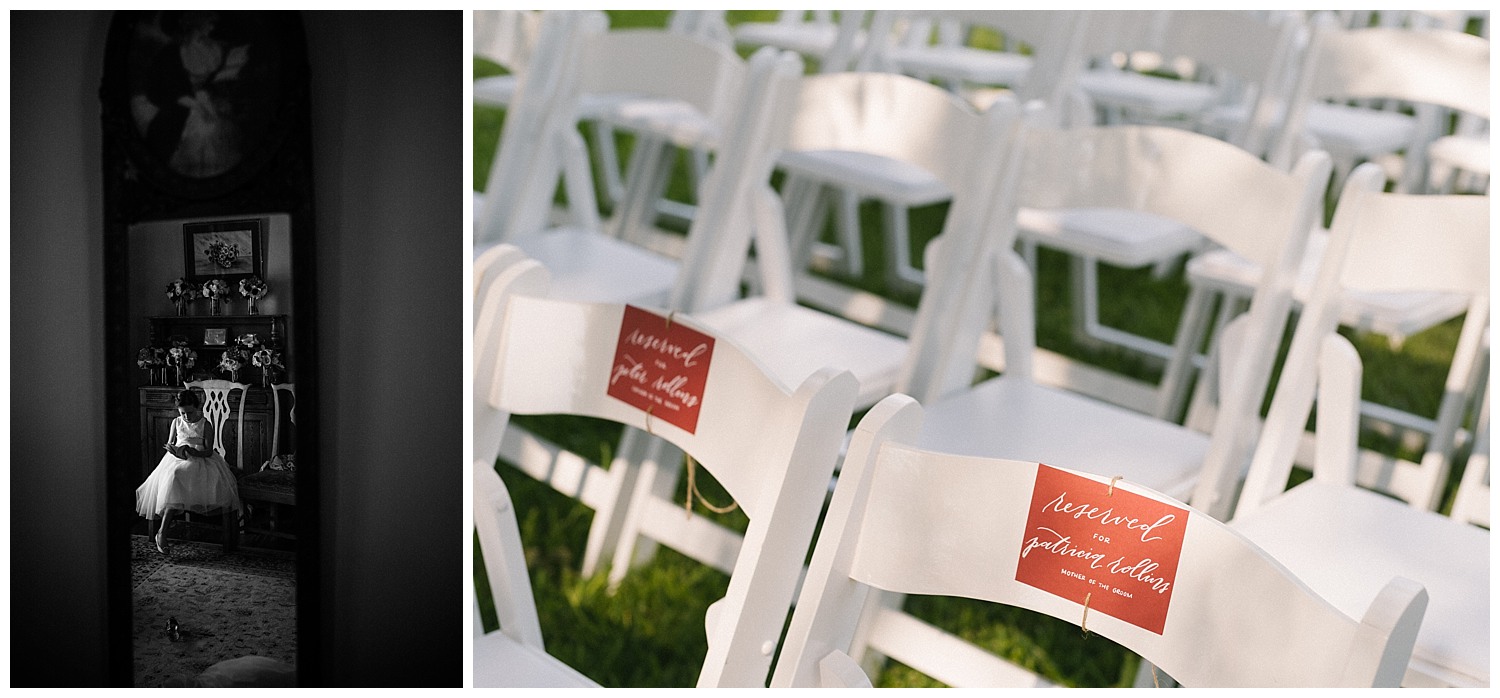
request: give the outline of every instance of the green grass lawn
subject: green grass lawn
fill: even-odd
[[[501,462],[496,466],[515,499],[548,651],[602,684],[611,687],[693,686],[706,648],[703,614],[709,604],[724,594],[729,578],[664,547],[649,564],[633,571],[614,594],[609,593],[602,574],[588,579],[578,573],[592,511]],[[1062,685],[1094,687],[1131,685],[1139,659],[1105,638],[1085,635],[1073,624],[1022,610],[954,598],[912,597],[906,605],[910,612]],[[1365,398],[1431,417],[1435,412],[1461,323],[1454,320],[1407,339],[1398,352],[1383,337],[1350,333],[1365,360]],[[1105,268],[1101,272],[1102,322],[1170,343],[1187,291],[1180,269],[1158,280],[1147,270]],[[1152,383],[1160,378],[1160,367],[1121,350],[1101,351],[1078,345],[1072,338],[1066,258],[1043,249],[1037,275],[1037,334],[1040,347]],[[590,420],[519,416],[514,421],[579,453],[607,462],[620,428]],[[915,306],[915,294],[888,292],[880,275],[882,260],[878,206],[868,203],[861,209],[868,275],[843,281]],[[483,189],[503,122],[503,111],[474,107],[474,183]],[[939,230],[946,207],[938,206],[912,212],[913,243],[917,250]],[[877,686],[932,686],[932,679],[892,662],[876,679]],[[664,26],[668,12],[610,12],[611,26]],[[1392,440],[1369,432],[1362,445],[1410,459],[1420,455]],[[477,544],[474,567],[486,626],[496,626]],[[677,176],[668,194],[681,199],[688,190],[685,171]],[[475,77],[500,73],[500,67],[476,57]],[[769,12],[729,12],[731,22],[768,18]],[[622,160],[628,156],[629,137],[620,137]],[[730,524],[744,526],[743,514]]]

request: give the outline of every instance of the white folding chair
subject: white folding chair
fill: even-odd
[[[863,163],[865,168],[896,167],[920,170],[956,195],[944,225],[956,255],[969,254],[986,243],[989,209],[1002,187],[1011,140],[1019,124],[1019,109],[1013,101],[998,103],[986,113],[977,113],[959,98],[939,88],[907,76],[879,73],[836,73],[805,77],[779,163],[791,172],[817,170],[824,162]],[[696,311],[703,322],[727,334],[756,355],[786,382],[796,382],[825,364],[849,368],[860,381],[860,405],[869,407],[899,384],[899,375],[912,352],[905,339],[796,303],[791,258],[783,252],[789,243],[776,196],[765,180],[757,193],[756,240],[757,268],[764,276],[761,293],[741,298],[738,275],[715,269],[683,307]],[[946,291],[933,290],[921,303],[930,315],[946,312],[942,299]],[[790,242],[806,246],[808,239]]]
[[[665,305],[680,265],[675,256],[652,249],[656,240],[639,228],[606,232],[591,203],[569,203],[577,220],[573,226],[547,227],[558,173],[572,177],[588,168],[582,138],[573,127],[581,95],[605,93],[630,96],[606,117],[611,125],[640,133],[634,164],[641,176],[631,175],[632,189],[626,207],[647,205],[656,198],[655,183],[662,182],[664,155],[669,145],[688,147],[712,144],[716,148],[733,139],[765,105],[755,99],[777,97],[766,90],[775,70],[785,78],[789,68],[777,68],[775,51],[758,54],[756,69],[724,47],[707,44],[687,36],[650,30],[602,32],[602,24],[583,22],[573,33],[573,45],[567,54],[546,113],[532,132],[505,130],[491,186],[509,187],[510,206],[486,207],[485,223],[475,229],[479,246],[508,241],[548,266],[554,277],[553,292],[561,297],[595,300],[609,299]],[[509,158],[512,142],[522,152],[537,150],[536,158]],[[695,220],[689,239],[703,227]]]
[[[699,556],[712,554],[727,561],[731,575],[727,595],[707,611],[709,646],[699,686],[763,686],[796,586],[851,412],[857,384],[851,374],[830,369],[820,371],[790,391],[732,342],[687,316],[613,304],[586,304],[545,298],[546,269],[529,259],[505,270],[490,288],[476,336],[476,350],[495,354],[487,372],[476,373],[475,391],[502,427],[509,414],[569,414],[615,421],[673,443],[697,462],[729,493],[751,519],[742,543],[733,548],[704,531],[711,528],[700,515],[684,515],[682,503],[636,501],[644,535]]]
[[[1080,74],[1076,83],[1106,115],[1105,123],[1164,123],[1184,126],[1220,137],[1262,156],[1291,86],[1288,78],[1295,53],[1295,41],[1300,24],[1292,15],[1243,12],[1173,10],[1160,12],[1114,11],[1095,17],[1085,53],[1100,59],[1100,65]],[[1115,65],[1109,57],[1127,55],[1130,69]],[[1175,78],[1141,72],[1148,69],[1176,74]]]
[[[627,302],[689,310],[684,297],[711,270],[727,269],[737,259],[742,267],[750,245],[749,200],[754,189],[768,179],[775,141],[771,135],[794,94],[801,71],[797,57],[767,48],[757,52],[750,61],[740,108],[723,130],[718,156],[704,184],[704,195],[687,237],[681,264],[620,240],[586,230],[560,229],[516,238],[514,246],[544,263],[553,277],[547,293],[557,299]],[[499,455],[537,478],[594,509],[595,517],[582,568],[586,575],[601,569],[614,553],[638,463],[672,458],[673,451],[663,442],[629,429],[615,452],[608,476],[605,469],[519,428],[511,428],[500,442],[501,430],[486,431],[492,438],[479,439],[475,462],[492,464]],[[485,370],[486,353],[476,352],[476,375]],[[476,279],[482,288],[486,278],[476,267]],[[485,252],[477,260],[487,264]],[[616,581],[626,570],[617,569]]]
[[[574,126],[581,121],[593,122],[599,130],[594,141],[612,146],[600,155],[602,171],[618,173],[618,163],[611,162],[613,131],[629,131],[636,139],[621,195],[608,224],[609,235],[642,244],[662,245],[668,254],[677,252],[670,239],[659,239],[650,225],[675,160],[674,147],[704,154],[717,148],[744,104],[747,63],[725,45],[698,36],[661,29],[632,29],[603,32],[603,16],[588,12],[586,19],[561,19],[587,25],[572,33],[573,41],[561,51],[562,72],[557,76],[545,123],[552,136],[524,130],[517,132],[521,148],[550,144],[555,162],[527,163],[511,167],[512,175],[543,189],[524,198],[541,210],[484,207],[476,226],[476,239],[482,244],[509,239],[517,229],[546,223],[558,170],[565,174],[570,211],[581,225],[602,228],[586,145]],[[511,121],[509,114],[495,168],[517,162],[506,157]],[[486,196],[506,183],[493,167]],[[607,182],[600,191],[607,193],[614,185]]]
[[[932,172],[960,193],[947,225],[958,251],[985,244],[991,196],[1001,189],[1002,164],[1018,121],[1018,109],[1011,101],[978,115],[958,98],[930,84],[901,75],[841,73],[805,77],[787,136],[783,160],[804,150],[841,151],[908,163]],[[792,290],[792,270],[779,202],[769,184],[770,161],[744,197],[753,214],[756,261],[763,294],[739,297],[749,237],[717,249],[720,261],[695,267],[701,274],[696,282],[683,284],[686,294],[674,297],[673,306],[692,312],[699,321],[744,348],[785,384],[798,384],[826,365],[848,370],[858,379],[858,408],[868,407],[902,383],[901,375],[942,345],[936,339],[917,346],[867,326],[796,304]],[[668,499],[678,483],[678,470],[648,464],[623,466],[618,460],[614,467],[640,476],[624,475],[633,482],[636,499],[613,548],[612,580],[621,580],[630,568],[653,555],[653,539],[639,523],[647,510],[639,504],[642,498]],[[919,323],[942,323],[949,307],[938,297],[946,292],[933,289],[923,303],[928,310]],[[738,534],[726,527],[716,527],[725,541],[738,540]],[[713,565],[722,557],[699,558]]]
[[[863,26],[867,20],[865,11],[841,10],[836,18],[831,10],[796,11],[782,10],[774,22],[746,22],[735,25],[731,30],[734,43],[742,47],[754,47],[769,46],[798,53],[808,60],[817,64],[819,72],[834,72],[846,70],[853,59],[863,48],[865,37]]]
[[[1329,240],[1320,272],[1312,287],[1283,370],[1297,377],[1281,379],[1241,502],[1259,500],[1283,489],[1303,438],[1302,433],[1314,401],[1318,336],[1332,333],[1343,316],[1351,290],[1368,293],[1441,292],[1456,294],[1465,305],[1464,323],[1443,389],[1443,397],[1433,434],[1420,463],[1380,462],[1359,467],[1359,482],[1396,495],[1420,510],[1438,508],[1451,465],[1456,433],[1475,400],[1487,363],[1489,312],[1489,197],[1462,195],[1406,195],[1380,192],[1385,179],[1377,166],[1368,163],[1356,169],[1345,188],[1329,234]],[[1321,418],[1316,441],[1323,448]]]
[[[1273,22],[1244,12],[1204,11],[1110,11],[1090,13],[1080,54],[1100,59],[1104,65],[1079,73],[1075,84],[1107,116],[1102,123],[1156,123],[1207,132],[1260,157],[1264,155],[1277,108],[1284,100],[1283,75],[1293,49],[1294,22]],[[1022,203],[1020,242],[1036,271],[1035,247],[1059,250],[1069,255],[1074,339],[1085,346],[1116,345],[1148,357],[1166,361],[1174,349],[1165,343],[1106,324],[1100,319],[1099,264],[1129,269],[1152,267],[1160,277],[1185,255],[1202,250],[1208,243],[1201,233],[1177,220],[1128,210],[1037,210]],[[1119,68],[1106,60],[1142,48],[1156,49],[1155,59],[1169,64],[1186,61],[1191,67],[1187,79],[1170,79]]]
[[[885,234],[885,282],[893,289],[920,288],[926,278],[911,254],[910,211],[951,200],[952,192],[943,181],[918,168],[842,153],[809,151],[780,162],[788,177],[783,187],[788,199],[789,228],[794,241],[800,292],[817,281],[804,273],[810,264],[838,264],[847,275],[858,277],[864,273],[858,205],[862,200],[880,200]],[[1024,104],[1038,98],[1050,108],[1060,103],[1071,79],[1064,69],[1070,64],[1079,12],[880,11],[872,19],[869,44],[858,59],[856,70],[906,73],[922,79],[937,78],[960,83],[1011,84],[1017,67],[1001,53],[960,46],[930,47],[891,44],[892,30],[897,23],[911,21],[918,36],[925,21],[956,23],[1004,32],[1008,40],[1033,45],[1033,53],[1022,61],[1026,67],[1024,86],[1015,93],[1016,101]],[[829,246],[816,240],[831,206],[837,243]],[[824,306],[841,304],[839,298],[809,297],[807,301]],[[997,95],[987,91],[976,105],[986,109]]]
[[[944,330],[948,349],[940,362],[924,364],[925,382],[907,384],[927,404],[934,430],[923,435],[922,446],[970,455],[1035,460],[1064,457],[1107,476],[1119,475],[1193,504],[1213,516],[1227,516],[1233,489],[1252,442],[1246,419],[1258,410],[1288,315],[1291,282],[1308,237],[1307,227],[1318,215],[1328,174],[1328,158],[1311,153],[1290,173],[1276,169],[1243,150],[1203,134],[1161,126],[1120,126],[1079,129],[1027,129],[1017,197],[1021,205],[1044,209],[1128,209],[1180,220],[1221,244],[1264,260],[1271,272],[1261,278],[1251,310],[1256,319],[1244,342],[1253,349],[1232,366],[1234,388],[1225,391],[1213,428],[1206,434],[1072,391],[1041,384],[1036,380],[1034,290],[1029,268],[1004,241],[1014,239],[1014,202],[991,213],[1010,230],[992,254],[974,260],[953,285],[991,290],[989,297],[977,293],[958,323]],[[979,353],[992,322],[1000,329],[1005,369],[1000,376],[972,384]]]
[[[1423,192],[1415,168],[1421,168],[1419,150],[1425,148],[1439,104],[1488,119],[1488,40],[1452,31],[1378,28],[1343,31],[1332,26],[1330,16],[1320,15],[1288,120],[1272,153],[1272,161],[1284,166],[1310,136],[1315,143],[1328,146],[1335,159],[1335,181],[1339,187],[1356,161],[1399,149],[1406,150],[1408,167],[1396,185],[1396,191]],[[1388,336],[1398,348],[1403,339],[1460,315],[1468,304],[1461,295],[1437,293],[1364,294],[1355,292],[1344,303],[1344,324]],[[1212,334],[1230,318],[1259,273],[1258,266],[1229,251],[1215,249],[1193,257],[1185,270],[1191,293],[1182,325],[1207,329],[1205,318],[1217,297],[1221,311]],[[1165,371],[1164,383],[1179,388],[1170,399],[1159,402],[1158,416],[1174,418],[1179,412],[1191,369],[1189,348],[1202,341],[1202,329],[1198,335],[1178,335],[1174,353]],[[1401,112],[1314,101],[1323,98],[1386,98],[1418,102],[1417,118]],[[1366,412],[1401,427],[1431,434],[1431,420],[1368,402]],[[1296,300],[1305,301],[1319,254],[1326,244],[1326,233],[1315,230]]]
[[[920,448],[923,409],[906,395],[892,395],[860,420],[819,538],[772,682],[773,687],[870,686],[857,661],[866,649],[880,652],[954,687],[1037,686],[1039,677],[881,602],[890,593],[964,597],[1025,608],[1071,622],[1133,650],[1188,686],[1395,686],[1404,671],[1426,603],[1426,592],[1417,583],[1372,572],[1356,575],[1380,590],[1379,598],[1354,612],[1335,608],[1243,536],[1218,521],[1174,499],[1131,482],[1052,465],[1029,461],[967,457]]]
[[[936,80],[983,108],[993,99],[994,88],[1006,88],[1017,93],[1019,102],[1041,99],[1050,104],[1061,103],[1061,96],[1047,92],[1069,82],[1056,75],[1075,35],[1076,13],[1040,10],[907,10],[882,12],[886,23],[906,25],[900,31],[881,34],[885,41],[872,41],[859,59],[872,69],[905,73],[924,80]],[[989,31],[1003,39],[1003,51],[975,46],[978,31]],[[1033,73],[1042,74],[1033,81]]]
[[[1420,415],[1369,401],[1363,403],[1362,412],[1372,419],[1426,436],[1420,464],[1367,452],[1361,456],[1361,483],[1380,486],[1419,506],[1437,508],[1448,466],[1460,438],[1464,411],[1475,402],[1481,375],[1479,370],[1489,309],[1477,309],[1475,297],[1488,291],[1487,280],[1474,280],[1475,286],[1440,285],[1423,288],[1408,272],[1409,259],[1399,255],[1390,259],[1372,259],[1361,263],[1370,269],[1382,269],[1391,276],[1367,287],[1355,282],[1340,285],[1337,320],[1343,325],[1400,339],[1460,316],[1464,318],[1435,415]],[[1425,220],[1344,216],[1342,196],[1332,225],[1356,226],[1356,230],[1380,229],[1382,235],[1404,239],[1413,246],[1452,236],[1471,241],[1488,232],[1487,196],[1469,196],[1469,204],[1455,203],[1453,196],[1432,195],[1434,212],[1455,206],[1479,212],[1472,218],[1451,215]],[[1203,333],[1209,306],[1216,295],[1228,310],[1243,296],[1242,285],[1253,282],[1260,269],[1229,251],[1214,251],[1192,261],[1187,268],[1192,292],[1184,323]],[[1332,231],[1315,231],[1294,292],[1294,302],[1306,303],[1314,291],[1314,272],[1331,240]],[[1362,181],[1351,181],[1344,189],[1379,189],[1386,183],[1384,174],[1377,164],[1366,163],[1356,170]],[[1187,346],[1200,341],[1201,334],[1179,335],[1179,353],[1168,372],[1185,382]]]
[[[1362,366],[1352,343],[1335,333],[1346,288],[1380,291],[1431,289],[1462,293],[1471,299],[1462,335],[1482,338],[1462,345],[1445,391],[1457,395],[1467,394],[1468,373],[1482,372],[1489,305],[1489,197],[1383,194],[1384,177],[1376,166],[1366,164],[1355,170],[1341,197],[1323,267],[1299,321],[1232,524],[1347,612],[1374,596],[1364,574],[1402,574],[1425,585],[1432,599],[1418,638],[1405,685],[1487,686],[1489,682],[1488,531],[1429,511],[1448,479],[1447,457],[1429,452],[1419,467],[1381,471],[1371,484],[1377,489],[1402,494],[1410,504],[1355,485],[1370,476],[1361,469],[1358,446]],[[1317,406],[1313,479],[1287,489],[1294,456],[1315,399]]]
[[[1398,192],[1423,192],[1426,173],[1425,153],[1435,137],[1447,135],[1446,110],[1489,120],[1489,40],[1454,30],[1435,28],[1378,27],[1342,29],[1326,14],[1314,19],[1313,29],[1283,125],[1272,152],[1273,162],[1288,163],[1302,147],[1315,147],[1328,151],[1335,160],[1335,182],[1339,182],[1357,163],[1402,153],[1399,166],[1391,176]],[[1364,100],[1393,100],[1410,106],[1411,113],[1342,102]]]
[[[1346,338],[1325,333],[1314,380],[1301,370],[1299,379],[1318,383],[1318,450],[1312,479],[1283,492],[1268,473],[1278,470],[1258,457],[1231,526],[1260,546],[1345,613],[1369,603],[1380,592],[1370,580],[1381,575],[1401,575],[1423,584],[1431,598],[1401,685],[1412,687],[1488,687],[1490,682],[1489,541],[1488,530],[1398,501],[1355,485],[1361,371],[1358,355]],[[1300,431],[1300,422],[1270,421],[1265,436],[1269,439],[1284,431]],[[1283,380],[1282,385],[1290,389],[1297,384]]]

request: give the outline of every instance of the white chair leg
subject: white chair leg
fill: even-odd
[[[1099,348],[1102,344],[1089,330],[1097,322],[1097,259],[1081,256],[1069,256],[1070,278],[1072,289],[1071,305],[1072,311],[1072,333],[1074,341],[1084,347]]]
[[[643,135],[638,137],[635,149],[632,154],[626,184],[625,197],[613,218],[611,234],[620,239],[643,245],[647,242],[644,230],[655,224],[655,204],[662,196],[666,188],[673,164],[673,146],[660,139]]]
[[[601,122],[594,122],[591,127],[595,137],[595,150],[598,158],[601,182],[599,187],[600,199],[610,209],[615,208],[625,193],[613,128]]]
[[[647,447],[638,466],[638,474],[630,492],[630,501],[623,523],[609,572],[609,587],[616,588],[632,568],[648,563],[654,555],[657,545],[655,541],[642,533],[642,524],[650,501],[653,497],[670,499],[675,491],[683,452],[661,439],[647,438]]]
[[[863,257],[859,216],[859,198],[853,191],[837,189],[832,193],[837,198],[836,227],[843,250],[843,270],[851,276],[858,277],[863,275]]]
[[[783,198],[785,202],[790,249],[792,254],[794,269],[801,271],[807,269],[812,262],[813,249],[817,238],[816,229],[822,187],[816,183],[793,174],[788,174],[782,184]]]
[[[1204,339],[1203,333],[1209,319],[1210,302],[1214,293],[1202,287],[1194,286],[1188,297],[1173,345],[1173,352],[1167,363],[1158,391],[1158,401],[1155,416],[1160,419],[1176,422],[1181,415],[1197,349]]]
[[[911,253],[909,211],[908,207],[888,202],[884,207],[884,222],[887,240],[887,282],[891,288],[899,288],[905,286],[921,288],[925,283],[925,274],[914,266]]]
[[[620,440],[617,451],[609,465],[608,477],[611,484],[606,497],[598,503],[593,516],[582,562],[581,572],[586,578],[601,570],[604,564],[612,559],[617,548],[629,509],[644,452],[650,439],[644,433],[634,429],[626,429]]]

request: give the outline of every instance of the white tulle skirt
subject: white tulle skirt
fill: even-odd
[[[168,510],[206,514],[229,509],[242,513],[243,507],[237,491],[237,483],[232,471],[222,457],[213,452],[209,457],[179,458],[167,453],[141,486],[136,489],[136,512],[147,519],[155,519]]]

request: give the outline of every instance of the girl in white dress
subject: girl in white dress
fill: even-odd
[[[154,536],[158,551],[165,553],[165,532],[173,514],[182,511],[204,514],[217,510],[225,514],[226,526],[237,524],[237,516],[243,513],[243,506],[238,495],[236,479],[223,457],[213,450],[213,428],[203,416],[196,394],[189,390],[182,390],[177,397],[179,417],[173,420],[168,440],[164,447],[167,452],[153,471],[136,491],[136,511],[152,524],[161,519]]]

